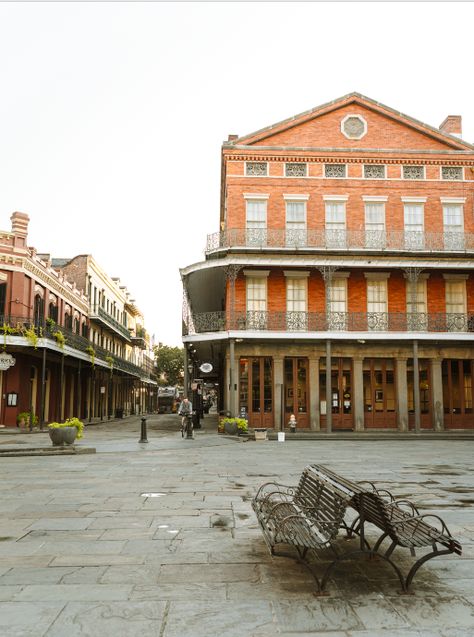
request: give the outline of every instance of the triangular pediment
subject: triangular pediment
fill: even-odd
[[[256,132],[233,140],[231,145],[236,146],[333,149],[364,149],[400,151],[406,149],[422,151],[474,151],[473,146],[456,137],[452,136],[357,93],[353,93],[305,112]]]

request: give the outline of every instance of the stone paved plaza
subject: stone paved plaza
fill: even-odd
[[[95,455],[0,457],[2,496],[0,506],[0,637],[271,637],[275,635],[333,637],[464,637],[474,635],[474,480],[471,441],[245,441],[215,434],[215,415],[210,415],[194,440],[180,439],[176,415],[148,417],[148,444],[139,444],[140,420],[135,418],[87,427],[82,445],[97,448]],[[328,597],[315,597],[313,579],[296,561],[270,556],[249,503],[257,487],[267,480],[295,484],[304,465],[319,462],[354,480],[373,479],[399,496],[408,496],[425,510],[438,513],[463,545],[463,557],[449,556],[430,560],[415,576],[412,595],[401,595],[391,569],[381,561],[359,559],[341,563],[330,582]],[[18,435],[3,432],[0,438],[1,448],[50,445],[47,433]],[[399,560],[407,565],[409,560],[400,553]]]

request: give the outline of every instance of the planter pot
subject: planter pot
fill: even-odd
[[[60,446],[69,445],[73,444],[77,436],[77,427],[62,427],[60,428],[49,428],[49,435],[52,442],[53,446]]]
[[[238,427],[236,423],[234,422],[231,423],[227,422],[224,425],[225,434],[226,433],[230,435],[236,435],[238,432]]]
[[[255,428],[254,430],[255,436],[255,440],[267,440],[267,429],[261,428]]]

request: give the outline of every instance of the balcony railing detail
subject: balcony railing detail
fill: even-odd
[[[234,313],[232,318],[224,312],[214,312],[194,314],[191,328],[187,327],[185,333],[192,334],[233,330],[252,331],[315,332],[431,332],[437,333],[458,332],[474,332],[474,315],[459,313],[350,312],[331,312],[327,314],[323,312],[293,312],[241,311]]]
[[[422,232],[398,230],[352,230],[338,229],[324,230],[306,229],[302,230],[280,229],[231,229],[207,235],[206,254],[217,250],[236,247],[298,250],[299,249],[314,249],[327,251],[342,250],[380,251],[387,252],[393,251],[438,252],[474,252],[474,234],[468,234],[460,232]]]
[[[109,328],[113,329],[129,341],[131,339],[130,335],[130,331],[125,326],[120,323],[100,306],[99,305],[91,306],[91,318],[98,318],[102,320]]]
[[[112,366],[114,370],[119,370],[141,378],[149,378],[150,376],[144,369],[114,354],[108,350],[97,344],[93,343],[87,338],[74,332],[66,327],[57,325],[49,325],[46,321],[33,319],[30,317],[22,317],[4,316],[0,315],[0,337],[5,339],[10,336],[26,336],[27,332],[34,330],[34,334],[39,338],[44,338],[58,343],[54,333],[59,331],[65,336],[65,345],[83,353],[87,353],[87,349],[91,347],[94,349],[96,362],[99,360],[105,361],[111,358],[113,361]],[[110,367],[109,361],[106,366]]]

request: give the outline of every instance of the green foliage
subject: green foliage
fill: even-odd
[[[107,356],[106,355],[105,360],[108,364],[111,370],[113,370],[114,362],[114,360],[112,356]]]
[[[49,318],[46,318],[46,324],[49,329],[52,330],[56,325],[55,321],[51,317],[47,317]]]
[[[59,346],[63,349],[66,342],[66,339],[63,333],[59,330],[57,330],[52,334]]]
[[[76,427],[77,431],[77,438],[79,439],[83,437],[84,423],[76,417],[72,418],[68,419],[61,423],[57,422],[53,422],[48,424],[48,428],[54,429],[68,427]]]
[[[39,338],[35,328],[33,325],[32,327],[28,328],[24,327],[22,331],[23,336],[27,339],[31,346],[35,349],[37,349],[37,346]]]
[[[17,417],[17,423],[19,424],[23,421],[25,425],[29,425],[30,421],[30,412],[20,412]],[[38,416],[34,414],[33,415],[33,424],[34,426],[38,424]]]
[[[182,383],[182,379],[184,372],[184,349],[182,348],[168,346],[160,344],[154,348],[157,373],[159,377],[164,377],[162,383],[166,386],[175,386]]]
[[[93,347],[91,346],[87,346],[85,350],[89,355],[91,359],[91,363],[93,367],[95,364],[95,351]]]
[[[4,344],[3,348],[5,351],[6,347],[6,340],[8,335],[13,335],[11,334],[17,333],[17,330],[4,322],[0,329],[2,330],[4,337]]]
[[[248,422],[246,419],[238,418],[232,418],[228,417],[227,418],[223,418],[220,422],[223,429],[225,426],[225,424],[236,424],[239,430],[239,432],[243,433],[247,433],[248,431]]]

